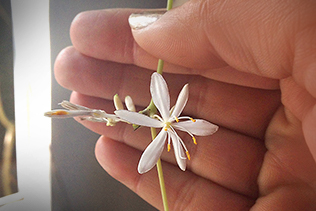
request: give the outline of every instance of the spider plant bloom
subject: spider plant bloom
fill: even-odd
[[[171,143],[172,142],[177,163],[181,170],[185,171],[186,167],[186,159],[190,159],[189,153],[184,143],[175,130],[186,131],[192,138],[194,143],[197,144],[194,135],[201,136],[205,136],[213,134],[218,130],[218,126],[201,119],[196,119],[186,116],[180,116],[188,100],[189,88],[187,84],[182,88],[175,105],[171,110],[170,107],[170,99],[167,85],[161,74],[153,73],[151,79],[150,92],[151,90],[152,99],[154,103],[161,115],[162,116],[154,115],[151,117],[138,113],[125,110],[118,110],[114,112],[118,117],[128,122],[139,125],[155,128],[162,128],[162,129],[153,141],[148,146],[143,153],[139,162],[138,171],[141,174],[148,171],[154,167],[162,153],[166,140],[167,140],[169,152]]]
[[[94,109],[90,109],[90,108],[75,104],[71,103],[68,101],[63,101],[59,104],[66,109],[58,109],[50,111],[44,113],[44,116],[55,118],[63,118],[80,117],[81,120],[86,120],[94,122],[102,122],[106,123],[107,126],[113,126],[118,122],[122,120],[119,118],[114,114],[109,114],[102,110]]]

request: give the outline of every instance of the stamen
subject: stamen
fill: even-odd
[[[171,137],[172,136],[168,135],[168,143],[167,141],[168,152],[169,152],[171,148],[171,143],[170,145],[171,141]]]
[[[194,144],[197,144],[196,140],[193,134],[185,128],[177,125],[178,126],[173,126],[176,127],[178,129],[186,132],[192,137]]]
[[[176,122],[179,122],[179,120],[175,115],[174,119],[175,117]]]
[[[197,144],[196,140],[194,136],[192,136],[193,141],[196,146]]]
[[[189,161],[190,159],[190,155],[188,151],[186,151],[186,154],[188,158]]]
[[[177,118],[179,119],[177,120],[184,119],[188,119],[192,121],[192,122],[196,122],[196,120],[191,117],[187,116],[182,116]]]
[[[155,113],[152,117],[157,119],[162,122],[163,122],[163,119],[159,116],[156,114]]]
[[[167,128],[165,126],[164,130],[167,131]]]
[[[190,156],[187,148],[186,147],[184,143],[177,133],[174,129],[173,127],[170,127],[177,139],[180,143],[186,152],[188,158],[190,161]],[[181,156],[182,159],[186,159],[185,158]]]

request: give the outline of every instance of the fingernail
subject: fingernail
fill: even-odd
[[[130,15],[128,20],[131,28],[134,30],[137,30],[142,29],[150,25],[158,20],[162,15],[166,13],[166,11],[165,9],[162,9],[158,10],[152,10],[140,13],[135,13]]]

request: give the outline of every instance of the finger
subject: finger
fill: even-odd
[[[144,49],[151,54],[172,63],[191,67],[208,68],[218,64],[218,60],[222,60],[230,66],[238,70],[263,76],[280,79],[285,77],[291,74],[294,56],[307,55],[309,52],[308,59],[315,58],[315,52],[313,47],[305,42],[308,40],[315,44],[315,30],[310,30],[315,24],[315,13],[316,3],[312,1],[291,1],[290,3],[282,1],[272,1],[269,3],[262,1],[239,1],[197,0],[188,2],[182,6],[169,11],[155,22],[141,29],[133,30],[133,35],[138,44]],[[307,31],[309,35],[297,37],[296,35]],[[302,42],[307,48],[303,50],[301,47]]]
[[[56,79],[61,85],[68,89],[77,91],[84,94],[108,99],[112,99],[113,95],[118,94],[122,96],[130,95],[132,93],[137,93],[141,90],[148,90],[151,71],[146,70],[133,65],[126,65],[109,61],[105,61],[86,56],[79,52],[74,47],[69,47],[60,52],[55,62],[54,70]],[[139,99],[144,99],[139,103],[144,103],[144,101],[150,99],[150,95],[148,91],[143,91],[142,95]]]
[[[276,113],[267,131],[266,139],[265,143],[267,148],[267,152],[258,178],[258,182],[260,193],[256,206],[257,208],[264,207],[270,210],[287,210],[291,209],[300,210],[311,210],[315,209],[315,199],[316,195],[315,190],[316,166],[311,153],[309,150],[304,138],[301,126],[302,122],[297,119],[290,111],[281,107]],[[308,138],[308,134],[306,134],[306,139]],[[287,205],[286,201],[290,202]]]
[[[243,196],[235,193],[212,182],[202,178],[188,171],[183,172],[173,165],[163,162],[163,167],[169,205],[170,210],[185,210],[183,209],[193,210],[199,207],[199,210],[227,210],[238,209],[243,210],[251,207],[254,201]],[[159,189],[159,185],[157,176],[157,172],[153,170],[145,174],[141,175],[137,173],[137,163],[141,152],[118,142],[102,136],[98,141],[95,150],[98,161],[105,170],[116,179],[120,181],[147,201],[159,209],[162,209],[161,195]]]
[[[315,129],[315,109],[316,101],[314,97],[306,90],[300,86],[294,81],[293,76],[288,78],[281,81],[281,89],[284,90],[282,96],[282,100],[283,104],[287,106],[287,107],[298,119],[302,121],[302,127],[304,132],[304,136],[307,144],[316,162],[316,147],[315,142],[316,144],[315,136],[316,138]],[[310,79],[313,80],[313,78]]]
[[[128,64],[134,64],[138,66],[153,70],[156,69],[159,57],[152,56],[153,52],[146,52],[137,44],[132,36],[130,28],[127,21],[130,14],[139,12],[143,10],[112,9],[108,10],[90,11],[81,13],[74,19],[70,29],[72,42],[75,48],[80,52],[94,58]],[[278,81],[256,76],[246,73],[242,73],[231,67],[226,64],[223,65],[222,59],[213,56],[215,61],[208,67],[209,71],[201,71],[195,68],[190,68],[183,66],[186,64],[181,62],[180,65],[176,65],[172,64],[173,60],[170,60],[171,63],[165,62],[164,69],[165,72],[192,74],[199,74],[214,79],[239,85],[240,85],[270,89],[274,89],[278,88]]]
[[[306,116],[303,122],[303,129],[307,144],[312,155],[315,161],[316,161],[316,137],[315,133],[316,123],[316,106],[314,106]]]
[[[188,163],[188,169],[196,174],[213,181],[236,192],[254,198],[258,195],[257,182],[257,176],[259,173],[264,154],[266,150],[262,141],[242,135],[224,128],[221,128],[215,135],[203,137],[196,137],[197,145],[194,144],[190,136],[185,133],[178,133],[186,145],[191,155],[191,159]],[[139,150],[143,151],[151,141],[150,129],[142,127],[135,131],[130,124],[118,124],[114,127],[109,127],[102,123],[97,123],[86,121],[78,121],[83,125],[95,132],[106,136],[112,139],[117,140]],[[100,108],[106,110],[113,107],[112,102],[99,101],[93,98],[77,94],[73,94],[71,100],[75,103],[79,103],[85,106],[92,106],[96,108]],[[163,159],[177,166],[173,150],[169,153],[165,150],[162,156]],[[228,155],[223,157],[223,154]]]
[[[72,23],[70,31],[71,39],[74,46],[77,50],[84,54],[98,59],[107,60],[128,64],[135,64],[139,66],[149,68],[154,70],[157,65],[158,59],[148,53],[141,48],[139,48],[132,37],[130,28],[127,21],[130,14],[142,10],[114,9],[102,10],[83,12],[76,16]],[[138,54],[137,61],[135,61],[133,54]]]
[[[244,87],[218,82],[198,76],[182,75],[178,76],[165,74],[164,76],[169,86],[170,95],[172,104],[174,104],[177,95],[184,84],[189,83],[190,89],[189,101],[184,111],[188,114],[196,118],[203,118],[225,127],[259,138],[263,138],[265,129],[274,111],[279,104],[279,100],[280,96],[278,91],[273,91],[254,89],[249,89]],[[117,93],[121,96],[131,95],[135,103],[143,107],[147,105],[150,100],[149,85],[151,71],[146,70],[132,65],[125,65],[99,60],[85,56],[78,52],[73,48],[68,48],[62,52],[55,64],[55,76],[59,83],[67,88],[84,94],[103,98],[110,99]]]

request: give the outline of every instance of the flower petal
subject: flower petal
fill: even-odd
[[[178,122],[173,123],[172,126],[177,129],[184,131],[188,131],[195,135],[201,136],[205,136],[214,134],[218,129],[219,128],[218,126],[207,121],[202,119],[196,119],[195,122],[194,122],[190,120]]]
[[[168,134],[171,136],[172,144],[174,149],[174,153],[176,158],[177,163],[180,169],[184,171],[186,170],[186,156],[183,148],[180,142],[179,141],[177,136],[173,133],[169,132]]]
[[[179,94],[178,98],[174,107],[174,109],[171,115],[171,117],[178,117],[180,115],[184,108],[188,100],[189,94],[189,87],[187,83],[182,89],[180,93]]]
[[[156,137],[148,146],[143,153],[140,159],[138,167],[138,172],[141,174],[145,173],[153,168],[156,164],[161,155],[162,151],[163,151],[166,137],[167,133],[166,131],[162,130]]]
[[[66,118],[79,117],[92,116],[92,112],[89,110],[71,110],[57,109],[55,110],[49,111],[44,113],[44,116],[55,118]]]
[[[70,110],[91,110],[90,108],[86,107],[76,104],[70,102],[65,100],[64,100],[60,103],[59,104],[64,108]]]
[[[161,115],[164,120],[168,119],[170,114],[169,115],[170,105],[170,98],[169,94],[168,87],[164,79],[161,74],[160,74],[156,72],[152,74],[151,79],[150,89],[153,101],[155,105],[159,111]]]
[[[139,113],[126,110],[118,110],[114,112],[117,116],[125,121],[129,122],[133,124],[150,127],[159,128],[163,127],[163,123],[158,120]]]

